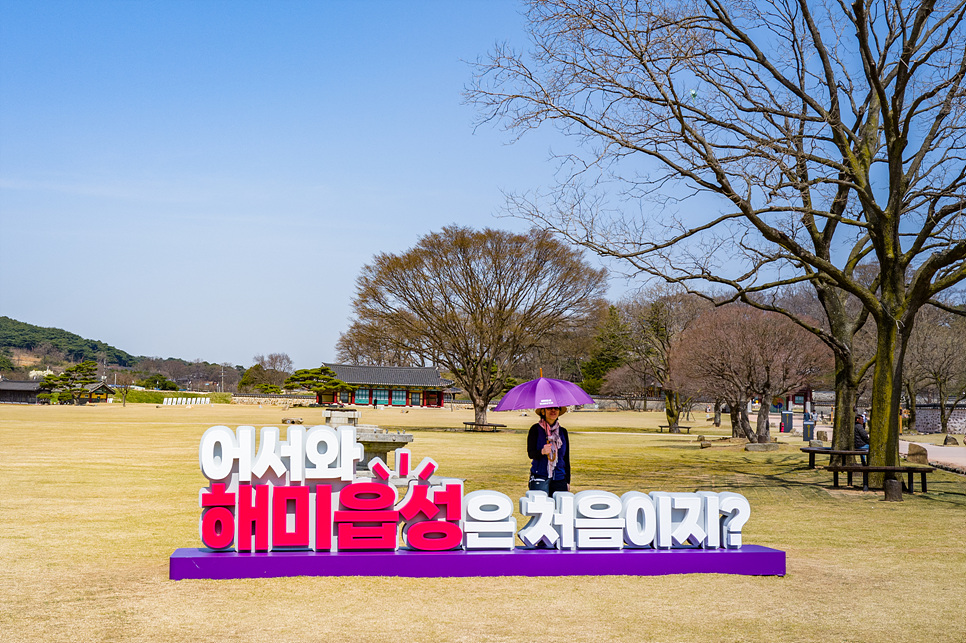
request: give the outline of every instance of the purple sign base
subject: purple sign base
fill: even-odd
[[[753,575],[786,575],[785,551],[754,545],[745,545],[738,549],[679,549],[665,550],[643,549],[560,551],[539,549],[489,550],[429,552],[411,550],[360,552],[285,551],[261,553],[216,552],[204,549],[180,548],[170,556],[169,578],[173,580],[190,579],[225,579],[312,576],[474,577],[505,576],[635,575],[640,576],[697,573],[711,573]]]

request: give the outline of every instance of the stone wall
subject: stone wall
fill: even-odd
[[[239,404],[269,406],[306,406],[317,403],[314,395],[310,394],[306,395],[272,395],[250,394],[233,394],[231,404]]]
[[[916,410],[916,430],[921,433],[937,433],[941,431],[939,409],[919,406]],[[966,434],[966,407],[960,407],[953,409],[948,423],[949,433],[962,434]]]

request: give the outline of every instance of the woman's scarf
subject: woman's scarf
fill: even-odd
[[[547,423],[545,419],[541,418],[539,424],[545,430],[547,437],[547,442],[551,447],[551,452],[547,455],[548,463],[548,479],[553,479],[553,474],[557,464],[559,455],[559,451],[563,445],[563,441],[560,432],[560,428],[559,421],[555,422],[552,426]]]

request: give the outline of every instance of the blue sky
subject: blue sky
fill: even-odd
[[[337,336],[347,327],[356,274],[378,252],[404,252],[421,236],[450,224],[525,230],[524,222],[499,217],[505,191],[522,191],[551,185],[555,166],[547,157],[563,140],[547,129],[509,146],[507,134],[491,126],[473,130],[474,107],[461,104],[461,91],[473,74],[468,64],[501,40],[525,47],[520,3],[510,0],[412,1],[292,1],[28,2],[0,0],[0,314],[29,323],[62,328],[136,354],[250,365],[255,353],[286,352],[300,369],[334,359]]]

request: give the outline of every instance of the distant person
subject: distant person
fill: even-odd
[[[571,478],[569,438],[568,431],[559,424],[559,417],[567,412],[567,407],[549,407],[534,410],[541,419],[529,429],[527,441],[527,451],[531,461],[531,467],[528,488],[532,490],[543,490],[551,496],[558,491],[569,491]]]
[[[854,432],[854,439],[855,449],[860,450],[868,450],[870,439],[868,432],[865,428],[865,424],[863,416],[857,415],[855,419]]]

